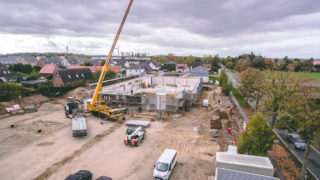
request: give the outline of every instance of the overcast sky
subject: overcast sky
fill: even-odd
[[[221,56],[236,56],[240,54],[253,52],[268,57],[299,57],[308,58],[312,57],[319,58],[320,52],[320,0],[134,0],[132,7],[121,35],[118,44],[120,52],[145,52],[149,55],[173,53],[177,55],[194,55],[198,56],[219,54]],[[68,44],[70,53],[97,54],[101,55],[107,54],[109,50],[129,0],[0,0],[0,53],[27,52],[65,52]]]

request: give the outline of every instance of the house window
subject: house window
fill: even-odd
[[[5,75],[6,73],[6,71],[2,71],[4,72]]]
[[[77,74],[76,73],[76,77],[79,78],[79,75]]]
[[[10,73],[10,71],[6,71],[8,72],[9,75]]]
[[[84,79],[84,74],[82,74],[81,75]]]
[[[71,79],[71,75],[68,75],[68,78]]]

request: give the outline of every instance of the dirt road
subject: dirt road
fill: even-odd
[[[130,180],[134,179],[143,180],[147,180],[152,179],[154,164],[164,149],[169,148],[176,149],[178,153],[178,163],[172,175],[172,179],[206,179],[214,174],[214,164],[215,152],[219,149],[217,143],[212,140],[208,131],[209,125],[209,115],[210,111],[206,108],[199,107],[185,113],[183,118],[180,114],[172,114],[168,120],[152,122],[150,127],[147,130],[146,138],[142,144],[138,147],[133,147],[125,146],[123,142],[126,128],[124,124],[116,122],[105,122],[101,125],[99,119],[90,115],[87,117],[88,123],[88,136],[81,138],[73,138],[71,132],[71,120],[64,117],[63,109],[61,104],[51,104],[49,103],[42,106],[37,113],[23,115],[10,117],[0,120],[0,168],[0,179],[63,179],[70,174],[74,173],[81,169],[85,169],[90,170],[93,174],[93,178],[100,176],[109,176],[116,180]],[[17,124],[16,128],[8,128],[11,123]],[[39,128],[43,128],[43,132],[39,134],[35,131]],[[21,140],[16,140],[18,135]]]

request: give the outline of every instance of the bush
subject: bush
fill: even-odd
[[[239,103],[241,107],[245,108],[249,108],[251,107],[250,105],[238,91],[236,88],[232,87],[232,89],[231,89],[233,94]]]
[[[42,85],[37,88],[37,92],[45,96],[49,97],[53,97],[57,95],[61,96],[62,95],[71,90],[84,85],[84,82],[82,81],[78,81],[72,82],[62,86],[53,86],[51,82],[52,81],[46,81],[48,82]]]
[[[30,88],[26,88],[17,83],[9,82],[3,82],[5,83],[0,83],[0,101],[10,101],[10,100],[18,98],[19,96],[23,97],[24,96],[28,96],[32,95],[36,92],[35,90]]]

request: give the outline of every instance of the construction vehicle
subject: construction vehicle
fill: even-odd
[[[69,101],[71,102],[67,102],[64,107],[65,111],[65,114],[67,118],[73,118],[79,111],[79,102],[77,101]]]
[[[124,143],[125,145],[138,146],[138,144],[140,144],[145,137],[145,135],[146,131],[141,127],[143,126],[140,126],[136,128],[134,127],[128,127],[126,132],[126,136],[124,140]]]
[[[107,105],[102,103],[101,100],[101,95],[99,95],[99,94],[101,90],[104,79],[108,70],[109,63],[114,50],[124,24],[130,9],[133,2],[133,0],[130,0],[129,4],[124,15],[121,23],[118,30],[110,50],[108,56],[103,68],[99,79],[93,95],[91,103],[87,103],[87,110],[93,112],[99,116],[100,117],[104,116],[108,119],[117,119],[122,116],[121,111],[120,113],[119,109],[114,109],[107,107]]]

